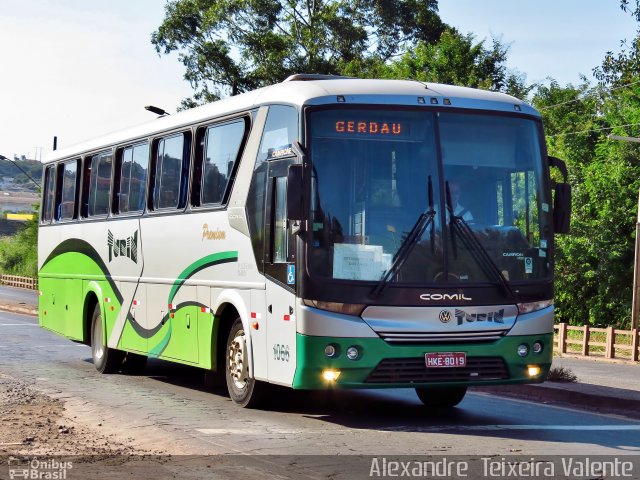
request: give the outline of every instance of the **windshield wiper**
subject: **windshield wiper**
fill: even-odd
[[[452,232],[452,247],[456,256],[455,237],[454,233],[458,234],[461,240],[481,268],[489,278],[493,277],[508,297],[515,299],[515,295],[507,280],[484,247],[477,238],[469,225],[462,216],[456,216],[452,205],[449,182],[446,182],[446,206],[449,213],[450,220],[449,224]]]
[[[429,204],[428,208],[425,212],[421,213],[416,222],[405,238],[394,256],[393,261],[389,269],[384,272],[378,283],[371,293],[370,297],[376,297],[380,296],[391,280],[401,269],[414,247],[422,236],[429,225],[433,223],[436,213],[434,209],[433,190],[431,176],[428,176],[428,200]],[[431,234],[431,248],[433,251],[435,230],[432,227]]]

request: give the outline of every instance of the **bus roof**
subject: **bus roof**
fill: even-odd
[[[355,105],[362,104],[395,105],[438,105],[444,108],[460,108],[509,112],[520,112],[539,117],[538,111],[519,99],[503,93],[441,84],[404,80],[361,79],[333,76],[300,74],[292,76],[280,83],[224,99],[178,113],[158,118],[145,123],[99,137],[50,153],[43,163],[71,157],[155,135],[160,133],[268,104],[286,104],[298,106],[335,104],[340,103]]]

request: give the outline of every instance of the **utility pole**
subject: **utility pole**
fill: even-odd
[[[636,225],[635,252],[633,287],[632,307],[631,324],[631,330],[638,328],[638,317],[640,313],[640,234],[640,193],[639,191],[638,208],[638,213]]]

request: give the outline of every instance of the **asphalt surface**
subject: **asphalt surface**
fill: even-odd
[[[554,357],[553,366],[567,368],[577,376],[579,382],[547,382],[537,385],[528,385],[489,387],[475,389],[475,391],[541,401],[552,401],[556,403],[577,406],[605,413],[619,413],[634,418],[640,418],[640,367],[639,363],[623,362],[614,362],[590,358]],[[37,315],[38,291],[0,285],[0,310]]]

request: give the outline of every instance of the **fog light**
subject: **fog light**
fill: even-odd
[[[537,342],[534,343],[532,347],[532,351],[536,354],[540,354],[543,350],[543,345],[542,343],[537,341]]]
[[[335,382],[338,378],[340,375],[340,371],[336,370],[332,370],[328,369],[323,371],[322,374],[323,379],[328,382]]]
[[[326,356],[330,358],[336,356],[337,351],[334,345],[329,344],[329,345],[326,346],[324,351]]]
[[[360,353],[357,347],[353,346],[352,346],[347,349],[346,353],[347,357],[351,360],[355,360],[359,357]]]
[[[529,352],[529,348],[528,345],[524,344],[522,344],[517,347],[517,354],[522,357],[523,357],[527,356]]]
[[[541,372],[541,368],[540,367],[535,365],[532,365],[527,367],[527,370],[529,377],[535,377],[539,376]]]

